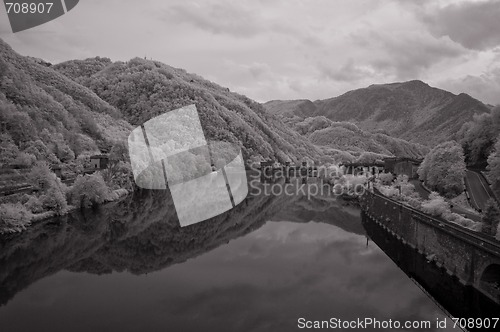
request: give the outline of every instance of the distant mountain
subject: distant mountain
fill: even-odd
[[[283,124],[279,117],[266,111],[262,105],[242,95],[238,94],[194,74],[190,74],[183,70],[171,67],[160,62],[136,58],[126,62],[110,62],[108,58],[97,58],[69,61],[53,66],[55,69],[89,88],[105,101],[119,110],[125,119],[135,127],[156,116],[180,107],[192,104],[196,104],[207,139],[220,140],[241,145],[244,157],[257,156],[284,161],[297,161],[306,158],[318,161],[322,161],[323,153],[306,139]]]
[[[315,113],[317,108],[315,104],[309,100],[292,100],[288,101],[278,100],[274,100],[268,102],[264,104],[264,107],[269,110],[273,113],[282,116],[291,116],[295,115],[301,118],[305,118],[311,116]]]
[[[416,80],[408,82],[372,85],[366,88],[350,91],[338,97],[312,102],[308,100],[286,101],[270,101],[263,105],[270,111],[281,116],[304,118],[308,116],[324,116],[333,121],[343,121],[356,123],[360,128],[373,132],[381,131],[390,135],[426,145],[433,145],[439,142],[450,139],[455,133],[459,131],[463,124],[472,120],[474,114],[480,114],[489,112],[490,108],[481,102],[464,93],[458,95],[430,86],[423,82]]]

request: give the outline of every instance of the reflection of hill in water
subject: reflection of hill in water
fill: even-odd
[[[361,219],[359,209],[341,200],[326,196],[316,196],[309,199],[303,198],[295,201],[294,204],[290,204],[287,208],[282,210],[272,217],[272,221],[310,222],[309,221],[321,222],[334,225],[348,232],[363,235],[366,233],[361,223]]]
[[[335,214],[335,208],[325,209],[326,202],[320,200],[308,202],[297,197],[275,196],[249,197],[232,210],[206,221],[183,228],[179,226],[172,201],[167,191],[141,191],[122,201],[105,205],[94,211],[88,210],[35,225],[23,233],[0,238],[0,303],[4,304],[18,292],[38,280],[63,270],[101,274],[116,271],[129,271],[135,274],[140,274],[159,270],[209,251],[236,238],[244,235],[260,227],[280,211],[291,211],[302,216],[293,221],[323,220],[307,217],[316,206],[321,216],[330,212],[330,223],[334,224],[338,215],[343,224],[349,218],[361,228],[359,216],[340,213]]]

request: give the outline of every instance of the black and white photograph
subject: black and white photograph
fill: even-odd
[[[497,331],[500,323],[500,0],[4,0],[0,8],[0,332],[150,332],[431,331]]]

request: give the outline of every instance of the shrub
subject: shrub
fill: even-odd
[[[70,202],[74,205],[78,207],[88,207],[103,203],[108,199],[110,194],[109,189],[100,173],[95,173],[91,175],[78,176],[74,184],[71,188],[69,194]]]
[[[18,203],[15,204],[9,203],[4,204],[0,205],[0,233],[12,232],[24,230],[30,223],[32,215],[22,204]]]
[[[28,168],[32,166],[35,162],[36,161],[36,157],[33,155],[28,153],[22,152],[14,159],[13,163],[14,165],[19,166],[23,168]]]
[[[46,162],[41,161],[36,163],[32,169],[28,177],[30,181],[36,188],[40,190],[45,191],[57,185],[56,178],[55,174],[50,170],[50,168]]]
[[[55,212],[60,215],[67,211],[67,204],[66,199],[62,191],[57,188],[50,188],[47,193],[41,196],[40,197],[41,202],[45,210],[51,210]]]
[[[496,234],[495,238],[500,241],[500,223],[497,228]]]
[[[41,213],[43,210],[43,205],[39,198],[35,196],[29,196],[28,200],[24,203],[24,206],[33,213]]]
[[[411,197],[406,197],[405,200],[406,203],[410,206],[415,209],[421,210],[422,206],[422,202],[417,198]]]
[[[391,198],[399,196],[399,190],[396,188],[389,186],[378,186],[377,189],[384,195]]]
[[[394,175],[391,173],[382,173],[378,176],[383,185],[389,185],[393,182],[394,178]]]
[[[435,216],[442,216],[446,214],[447,213],[451,213],[449,203],[446,202],[445,199],[435,192],[432,192],[429,197],[429,200],[426,201],[422,203],[422,211],[425,213]]]
[[[486,203],[483,215],[482,220],[484,224],[484,233],[491,235],[496,235],[498,225],[500,221],[500,210],[497,203],[494,199],[490,198]]]

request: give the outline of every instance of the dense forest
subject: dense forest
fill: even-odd
[[[302,119],[296,116],[291,117],[284,117],[283,121],[292,128],[308,139],[314,144],[320,147],[328,155],[333,156],[334,159],[345,162],[372,162],[379,161],[388,156],[406,157],[419,159],[424,157],[429,150],[428,147],[415,143],[411,143],[401,139],[392,137],[383,132],[371,133],[360,129],[356,124],[348,122],[335,122],[323,116],[315,116]]]
[[[260,104],[199,77],[154,61],[136,58],[125,63],[97,57],[92,59],[71,61],[53,65],[40,59],[22,56],[13,51],[7,43],[0,41],[0,188],[28,186],[34,190],[0,197],[0,231],[20,231],[33,220],[56,214],[64,214],[72,207],[89,206],[115,199],[121,189],[133,189],[126,140],[132,129],[155,116],[186,105],[196,104],[206,137],[210,140],[234,143],[242,149],[247,161],[270,159],[282,161],[297,161],[308,160],[318,162],[332,161],[321,150],[297,133],[283,124],[281,120],[267,112]],[[108,168],[90,175],[86,171],[90,165],[90,155],[108,153],[110,163]],[[63,178],[74,178],[68,185],[63,182]],[[54,169],[61,169],[61,175],[55,176]]]
[[[177,108],[192,104],[196,104],[205,135],[210,140],[234,143],[240,146],[246,159],[266,159],[270,158],[281,161],[296,161],[307,159],[322,162],[326,161],[321,150],[284,125],[279,118],[267,112],[262,105],[243,96],[181,69],[177,69],[156,61],[135,58],[127,62],[118,62],[112,63],[102,58],[94,58],[81,61],[69,61],[55,65],[54,69],[70,77],[89,88],[101,98],[118,109],[126,120],[133,125],[139,125],[156,116]]]

